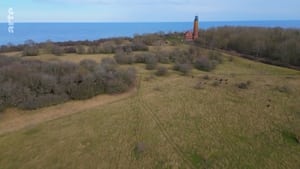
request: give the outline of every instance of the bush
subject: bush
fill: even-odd
[[[157,70],[155,74],[158,76],[163,76],[167,75],[168,71],[168,69],[166,67],[160,66],[157,68]]]
[[[93,54],[100,53],[99,51],[100,51],[97,46],[92,46],[88,47],[88,49],[87,53],[89,54]]]
[[[169,53],[164,51],[158,51],[154,54],[156,54],[156,58],[157,57],[159,62],[165,64],[171,63],[170,62]]]
[[[133,51],[147,51],[150,49],[148,47],[145,43],[137,41],[134,41],[131,47]]]
[[[208,71],[210,71],[215,68],[215,64],[212,60],[211,62],[208,57],[203,56],[198,58],[197,58],[194,63],[194,67],[199,70]]]
[[[34,109],[64,102],[71,99],[86,99],[102,93],[117,93],[126,91],[135,84],[136,77],[136,73],[135,69],[128,69],[124,70],[119,68],[114,60],[109,58],[106,58],[99,64],[91,60],[83,60],[78,64],[66,62],[45,62],[33,60],[24,60],[17,58],[9,59],[5,57],[0,57],[0,65],[6,62],[5,66],[0,67],[0,109],[4,109],[6,107],[19,107],[25,109]]]
[[[134,56],[135,63],[144,63],[149,62],[147,63],[152,62],[158,62],[158,60],[155,54],[148,52],[144,52],[146,53],[139,53],[135,55]]]
[[[136,76],[136,70],[132,68],[130,68],[126,70],[119,69],[121,70],[116,71],[114,75],[115,77],[119,77],[120,78],[109,79],[106,84],[106,92],[110,94],[119,93],[126,91],[128,89],[135,84]]]
[[[155,69],[157,65],[157,58],[153,55],[146,55],[145,60],[146,65],[146,69],[151,70]]]
[[[29,110],[36,109],[48,106],[56,105],[57,104],[62,103],[68,100],[68,99],[67,95],[61,95],[45,94],[47,95],[36,96],[38,97],[32,96],[25,101],[20,104],[19,106],[20,108]]]
[[[0,56],[0,68],[4,66],[6,66],[16,62],[20,60],[18,59],[20,58],[14,57]]]
[[[85,46],[81,45],[80,45],[76,47],[76,53],[79,54],[85,54],[86,52]]]
[[[146,56],[145,55],[147,54],[142,53],[144,54],[138,54],[134,55],[135,64],[136,63],[145,63],[145,62],[146,58],[145,60]]]
[[[187,75],[192,69],[192,65],[188,63],[177,63],[175,64],[173,69],[182,73],[185,75]]]
[[[111,41],[109,41],[102,43],[99,47],[100,54],[101,53],[110,54],[115,52],[116,46],[115,42]]]
[[[85,68],[87,70],[92,71],[90,72],[94,71],[96,66],[97,66],[97,62],[93,60],[89,59],[85,59],[81,61],[79,62],[81,63],[79,63],[81,67]]]
[[[37,44],[36,46],[36,43],[32,40],[27,40],[26,42],[25,40],[23,52],[23,56],[37,56],[39,53],[39,49]]]
[[[63,55],[64,51],[63,50],[60,46],[54,45],[51,50],[51,53],[57,56],[59,56]]]
[[[204,78],[202,79],[206,80],[210,80],[210,77],[207,75],[206,75],[202,77]]]
[[[74,47],[67,47],[63,49],[64,51],[64,53],[77,53],[77,49]]]
[[[115,59],[117,63],[122,64],[132,64],[136,61],[134,61],[134,57],[132,55],[122,52],[118,52],[114,55],[114,59]]]
[[[24,48],[23,52],[23,56],[37,56],[39,53],[39,51],[38,47],[34,46],[28,46]]]
[[[126,46],[122,46],[122,50],[126,53],[128,54],[132,52],[133,50],[131,45],[124,45]]]
[[[218,64],[224,63],[223,62],[223,58],[221,53],[214,51],[210,51],[209,55],[209,59],[212,60],[216,61]]]
[[[246,81],[248,82],[242,82],[238,84],[237,85],[238,88],[243,89],[248,89],[251,83],[251,81]]]
[[[78,100],[87,99],[92,97],[95,96],[96,91],[95,87],[96,89],[95,83],[94,83],[96,79],[92,74],[86,74],[83,76],[78,75],[76,80],[74,84],[73,82],[70,87],[69,94],[72,100],[73,99]]]
[[[112,58],[103,58],[101,62],[101,64],[103,64],[115,66],[117,65],[117,62]]]

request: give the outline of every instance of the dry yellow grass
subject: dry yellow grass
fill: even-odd
[[[22,129],[22,128],[31,127],[47,121],[52,120],[59,118],[76,113],[88,110],[88,109],[92,109],[99,106],[115,102],[129,97],[135,93],[135,89],[130,90],[132,91],[126,93],[115,95],[100,95],[87,100],[79,101],[70,101],[66,103],[54,106],[42,108],[37,110],[29,111],[16,109],[14,108],[8,109],[1,114],[0,125],[0,135],[5,133]]]
[[[300,135],[300,72],[296,71],[258,63],[235,57],[232,63],[225,58],[225,62],[214,71],[210,73],[193,70],[192,76],[181,76],[171,71],[170,75],[166,77],[152,77],[152,72],[142,70],[144,65],[137,65],[140,72],[138,90],[132,97],[116,102],[99,106],[68,116],[36,125],[17,131],[0,135],[0,163],[1,169],[64,168],[80,169],[85,168],[122,168],[126,169],[155,168],[265,168],[275,169],[284,168],[298,169],[300,165],[300,146],[294,139],[294,135]],[[238,88],[238,83],[252,81],[246,90]],[[201,81],[202,89],[193,88]],[[78,107],[84,106],[83,102],[76,102]],[[203,79],[203,75],[209,75],[209,80]]]
[[[33,59],[45,61],[50,61],[55,60],[66,61],[78,63],[83,60],[86,59],[95,60],[96,62],[100,62],[102,58],[111,57],[114,55],[112,54],[85,54],[81,55],[77,54],[65,54],[61,56],[57,56],[50,54],[40,54],[42,55],[34,56],[30,56],[24,57],[22,58],[29,59]]]

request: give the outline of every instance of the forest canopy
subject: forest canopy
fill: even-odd
[[[200,44],[210,48],[217,48],[225,50],[233,50],[239,53],[244,54],[250,55],[254,57],[267,59],[273,61],[275,61],[284,65],[300,66],[300,30],[298,29],[269,28],[249,27],[220,27],[218,28],[213,28],[206,30],[202,30],[200,34],[200,38],[197,42]]]

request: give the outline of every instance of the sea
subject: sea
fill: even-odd
[[[87,40],[96,40],[105,38],[124,37],[133,37],[136,35],[140,35],[150,33],[165,32],[163,33],[178,32],[182,32],[191,30],[193,26],[193,22],[155,22],[151,23],[14,23],[13,28],[13,33],[9,33],[8,28],[8,23],[0,23],[0,45],[14,45],[23,44],[27,40],[32,40],[36,42],[44,42],[48,40],[55,42]],[[199,22],[200,29],[206,29],[224,26],[240,26],[263,27],[272,27],[293,28],[300,29],[300,20],[295,20],[291,21],[225,21],[213,22],[207,21]]]

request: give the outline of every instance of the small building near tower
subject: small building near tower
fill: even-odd
[[[193,41],[193,35],[192,31],[189,31],[185,32],[185,33],[184,37],[186,41]]]
[[[193,28],[193,31],[189,31],[185,32],[184,37],[185,40],[188,41],[192,41],[198,39],[199,35],[199,25],[198,16],[195,16]]]

